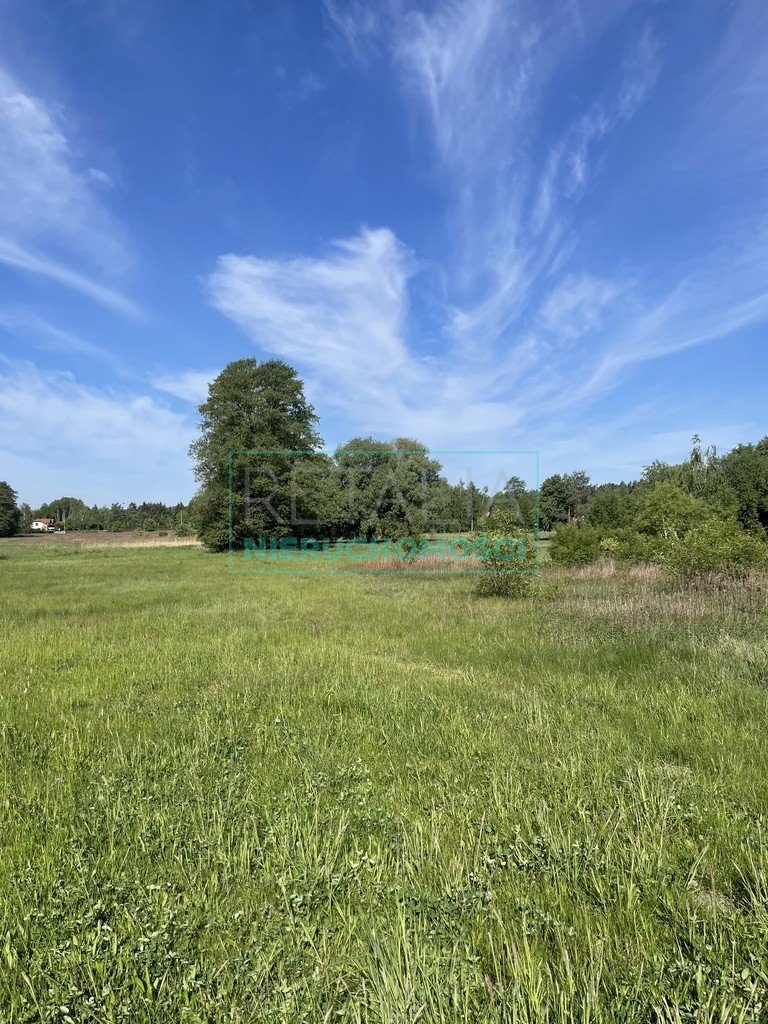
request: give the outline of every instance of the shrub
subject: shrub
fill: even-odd
[[[478,577],[475,589],[476,595],[482,597],[492,597],[521,598],[527,595],[531,584],[531,577],[512,570],[499,571],[486,567]]]
[[[476,555],[480,558],[483,568],[478,577],[475,592],[480,596],[492,596],[518,598],[526,595],[530,587],[536,564],[537,542],[533,534],[521,531],[514,514],[504,509],[498,509],[487,520],[488,529],[475,539],[474,547]]]
[[[630,528],[613,531],[610,539],[614,545],[611,553],[616,562],[625,564],[636,565],[657,562],[664,545],[664,540],[646,535]],[[607,540],[601,543],[606,544]]]
[[[673,576],[685,583],[693,582],[711,576],[743,580],[753,568],[768,569],[768,549],[761,538],[744,530],[735,519],[710,516],[688,531],[683,538],[674,540],[666,546],[663,561]]]
[[[599,530],[589,526],[572,524],[559,527],[552,540],[549,551],[552,561],[560,565],[571,566],[585,565],[597,561],[601,554],[601,539]]]
[[[669,482],[662,482],[657,484],[641,498],[637,524],[640,532],[670,540],[674,540],[684,536],[707,512],[707,505],[679,487]]]

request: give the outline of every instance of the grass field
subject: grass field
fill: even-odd
[[[4,1022],[501,1022],[768,1021],[768,607],[764,586],[676,595],[654,576],[544,572],[522,602],[474,598],[471,579],[379,574],[227,575],[225,558],[190,548],[86,549],[0,542],[0,735],[2,758],[0,813],[0,1019]]]

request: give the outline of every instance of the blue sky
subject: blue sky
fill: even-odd
[[[95,501],[190,498],[194,485],[186,452],[207,381],[232,358],[279,356],[298,366],[330,446],[357,434],[415,436],[437,449],[539,449],[543,474],[584,467],[597,481],[635,477],[653,457],[680,459],[694,431],[723,449],[768,433],[766,326],[768,315],[768,5],[761,2],[474,0],[422,4],[393,0],[207,0],[0,0],[0,473],[33,505],[66,492]]]

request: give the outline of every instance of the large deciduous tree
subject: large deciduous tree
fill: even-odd
[[[231,362],[210,385],[207,399],[199,408],[201,416],[200,435],[190,447],[200,488],[194,500],[194,522],[200,539],[212,551],[226,550],[230,542],[238,548],[247,537],[279,537],[297,534],[292,520],[306,517],[304,509],[296,508],[295,474],[303,453],[314,458],[322,442],[316,430],[317,418],[305,395],[303,384],[293,368],[278,359],[260,362],[253,357]]]
[[[440,464],[430,457],[427,447],[414,439],[398,438],[392,441],[379,441],[369,437],[353,439],[336,450],[335,461],[344,512],[344,534],[369,538],[384,537],[397,540],[410,535],[418,535],[434,525],[432,504],[440,488]]]

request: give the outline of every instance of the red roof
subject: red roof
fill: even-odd
[[[55,525],[55,520],[51,518],[38,518],[33,521],[37,523],[42,523],[46,525]]]

